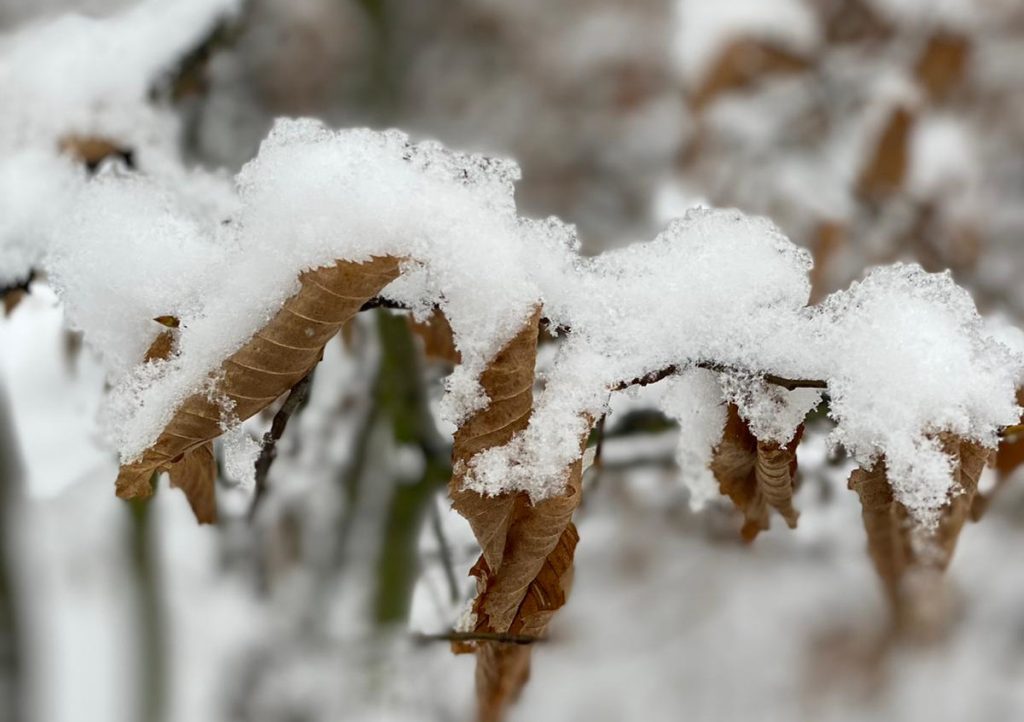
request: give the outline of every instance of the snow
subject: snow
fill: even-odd
[[[106,404],[105,429],[126,461],[150,446],[184,398],[208,388],[220,362],[243,345],[296,290],[299,273],[342,259],[356,261],[387,255],[405,259],[406,274],[383,292],[422,315],[438,305],[450,321],[464,363],[447,379],[444,414],[453,425],[488,402],[478,382],[481,371],[539,304],[552,326],[570,329],[546,372],[529,426],[503,447],[489,449],[470,460],[466,485],[487,494],[521,489],[537,501],[559,493],[591,424],[607,410],[610,392],[625,382],[667,369],[711,364],[722,396],[736,405],[759,438],[785,444],[822,397],[819,389],[784,390],[763,380],[762,373],[826,382],[837,427],[833,437],[866,465],[885,455],[897,497],[924,522],[945,501],[951,485],[949,462],[939,451],[935,436],[943,430],[993,446],[998,428],[1018,418],[1013,392],[1024,358],[986,336],[970,297],[945,276],[931,276],[910,265],[882,269],[818,307],[808,308],[810,258],[768,221],[731,210],[691,208],[656,238],[586,260],[578,255],[574,230],[556,220],[530,221],[516,215],[512,184],[519,172],[513,163],[450,152],[435,143],[414,144],[399,131],[332,131],[314,120],[281,120],[236,180],[237,196],[203,175],[225,198],[201,207],[164,181],[111,169],[82,190],[60,229],[47,263],[71,321],[104,356],[114,387]],[[160,327],[151,319],[168,313],[182,319],[177,354],[163,363],[137,363]],[[712,434],[705,428],[681,455],[706,460]],[[707,490],[706,469],[698,467],[690,478],[694,488]]]
[[[101,139],[132,151],[135,162],[148,172],[178,182],[186,174],[178,157],[178,121],[169,110],[151,97],[151,93],[216,23],[235,15],[241,0],[146,0],[109,17],[97,18],[68,14],[27,24],[11,35],[0,36],[0,91],[4,112],[0,114],[0,286],[23,280],[49,249],[55,232],[52,224],[65,214],[85,182],[85,171],[60,152],[61,140],[70,137]]]
[[[838,422],[832,437],[867,466],[884,453],[890,482],[899,501],[924,521],[945,502],[951,486],[950,462],[938,447],[937,433],[946,431],[994,448],[998,426],[1013,424],[1020,412],[1014,401],[1014,391],[1022,366],[1022,356],[989,336],[968,294],[954,284],[949,274],[926,274],[918,266],[899,264],[874,270],[863,281],[825,300],[814,320],[816,331],[836,366],[829,377],[830,415]]]
[[[148,98],[154,83],[162,80],[216,23],[237,13],[241,0],[146,0],[107,18],[95,18],[69,14],[28,25],[12,35],[0,38],[0,97],[5,98],[5,108],[15,109],[0,116],[0,149],[36,141],[45,143],[69,133],[126,139],[143,136],[153,124],[155,111]]]
[[[699,511],[710,501],[720,496],[718,484],[709,468],[713,453],[721,438],[727,415],[721,389],[713,373],[702,369],[693,369],[666,381],[666,389],[659,405],[667,415],[678,423],[680,430],[676,455],[682,481],[690,492],[690,504],[692,509]]]

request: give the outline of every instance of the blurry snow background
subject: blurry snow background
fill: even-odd
[[[842,288],[871,264],[914,258],[930,269],[951,267],[985,311],[1023,318],[1024,142],[1024,12],[1011,0],[962,0],[932,3],[897,0],[619,0],[297,1],[251,0],[230,40],[210,58],[204,93],[179,101],[170,135],[186,159],[233,172],[252,156],[277,115],[315,115],[334,125],[395,126],[460,147],[515,157],[524,170],[516,201],[531,215],[554,213],[576,224],[588,253],[649,237],[699,199],[768,215],[819,259],[816,292]],[[253,536],[245,529],[245,493],[225,485],[226,520],[218,530],[196,527],[183,496],[163,486],[145,520],[113,496],[114,456],[100,445],[96,414],[105,381],[99,363],[62,329],[62,309],[45,283],[38,282],[13,315],[0,321],[0,380],[18,443],[23,497],[15,517],[30,719],[50,721],[221,720],[461,720],[471,708],[473,659],[451,656],[445,642],[417,640],[452,626],[463,600],[452,600],[431,521],[416,532],[421,567],[408,624],[375,624],[377,561],[388,541],[383,520],[396,487],[418,463],[367,418],[376,350],[372,319],[360,320],[361,345],[331,344],[316,377],[310,405],[290,426],[271,476],[274,526]],[[1010,484],[981,524],[966,527],[950,572],[957,620],[948,637],[924,648],[887,646],[883,597],[867,556],[856,496],[844,488],[851,462],[828,457],[823,428],[810,431],[801,448],[800,527],[792,533],[778,522],[750,548],[739,543],[736,519],[716,504],[695,516],[674,464],[675,433],[646,433],[608,441],[602,473],[587,478],[573,595],[534,654],[533,674],[512,719],[665,720],[1002,720],[1024,718],[1024,571],[1013,552],[1024,542],[1024,497]],[[863,161],[896,105],[916,114],[905,188],[881,200],[860,198],[855,188]],[[972,54],[966,87],[940,101],[923,99],[912,77],[915,60],[936,30],[969,38]],[[61,11],[108,14],[132,3],[0,0],[0,32],[12,33]],[[463,599],[475,551],[471,534],[438,493],[436,503]],[[715,88],[708,74],[737,40],[756,46],[751,80]],[[358,499],[345,495],[359,435],[370,433]],[[255,419],[247,431],[258,438],[269,420]]]

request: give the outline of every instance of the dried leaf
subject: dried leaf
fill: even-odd
[[[908,167],[909,145],[914,118],[910,111],[902,107],[897,107],[892,111],[869,161],[862,170],[858,184],[858,192],[861,196],[871,199],[883,198],[899,190],[903,184]]]
[[[31,283],[35,278],[35,272],[30,272],[27,277],[22,280],[17,281],[9,285],[0,287],[0,299],[2,299],[5,317],[10,316],[23,299],[28,295]]]
[[[571,522],[561,536],[555,549],[547,558],[538,576],[531,584],[509,631],[513,635],[540,638],[555,611],[565,604],[572,581],[572,564],[579,533]],[[522,645],[486,641],[479,644],[476,683],[478,694],[478,719],[486,721],[500,720],[506,707],[515,700],[529,676],[530,648]]]
[[[946,97],[961,81],[964,77],[970,53],[970,41],[963,36],[941,31],[930,37],[915,69],[916,79],[925,90],[932,101],[939,101]]]
[[[217,515],[215,488],[217,469],[211,442],[208,442],[185,453],[181,460],[171,465],[169,469],[171,487],[179,488],[183,491],[198,522],[202,524],[216,523]]]
[[[86,165],[89,170],[95,170],[106,158],[120,157],[130,169],[134,163],[132,151],[119,146],[116,142],[103,138],[88,136],[69,135],[61,139],[59,143],[59,148],[61,152],[69,154]]]
[[[742,38],[734,41],[724,48],[717,59],[703,79],[691,100],[694,109],[701,109],[721,93],[743,88],[770,74],[799,72],[809,67],[807,60],[792,53],[785,49],[763,41],[750,38]]]
[[[997,473],[995,486],[985,495],[977,494],[974,499],[971,510],[971,517],[973,521],[978,521],[985,513],[992,499],[1007,482],[1018,468],[1024,463],[1024,431],[1013,429],[1000,442],[995,455],[993,465]],[[1024,407],[1024,388],[1017,390],[1017,404]],[[1019,422],[1024,423],[1024,416]]]
[[[571,576],[572,560],[578,536],[570,521],[581,497],[582,462],[579,458],[567,471],[567,493],[533,505],[525,493],[486,497],[461,487],[472,456],[485,449],[506,443],[514,434],[527,426],[531,411],[539,317],[538,310],[515,338],[496,356],[480,380],[492,403],[465,422],[456,432],[453,456],[455,469],[450,489],[455,509],[469,521],[483,552],[471,572],[477,579],[475,632],[516,634],[537,637],[542,636],[553,613],[565,603]],[[530,648],[488,641],[454,646],[455,651],[477,651],[477,691],[479,714],[481,720],[499,720],[528,677]]]
[[[744,516],[744,524],[740,533],[744,540],[750,542],[762,531],[770,528],[769,509],[774,508],[784,519],[790,528],[796,528],[799,514],[792,504],[797,463],[796,449],[802,434],[802,427],[786,446],[758,441],[740,415],[736,406],[730,403],[722,440],[715,451],[710,467],[719,483],[721,493],[729,497]]]
[[[852,472],[848,484],[860,497],[870,556],[886,590],[897,624],[902,627],[930,632],[935,625],[934,608],[939,602],[942,590],[937,586],[953,555],[960,531],[968,516],[977,490],[978,479],[989,457],[989,451],[971,442],[945,435],[941,439],[944,449],[953,459],[956,491],[940,512],[938,524],[934,529],[928,529],[914,523],[907,509],[896,500],[887,478],[884,459],[869,470],[857,469]]]
[[[346,261],[306,272],[300,277],[300,291],[288,300],[274,318],[245,345],[222,364],[216,392],[234,405],[234,415],[239,420],[247,419],[262,410],[306,375],[319,360],[324,346],[345,322],[358,312],[364,302],[375,295],[399,274],[399,259],[384,257],[360,263]],[[187,398],[156,441],[136,462],[122,466],[117,482],[117,494],[124,499],[151,494],[148,480],[154,471],[170,468],[190,451],[221,435],[222,407],[205,393]]]
[[[426,358],[456,364],[460,363],[461,357],[454,343],[453,332],[444,314],[436,308],[429,319],[422,323],[409,316],[408,320],[412,332],[422,340]]]
[[[20,288],[16,288],[3,292],[2,297],[5,317],[9,317],[27,294],[27,290]]]
[[[812,234],[811,247],[814,259],[814,264],[810,273],[812,288],[811,304],[816,303],[825,297],[829,290],[829,272],[832,267],[832,261],[847,243],[847,236],[846,229],[843,224],[837,221],[823,221],[817,225]]]

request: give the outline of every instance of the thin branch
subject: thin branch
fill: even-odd
[[[368,311],[379,308],[384,308],[394,310],[411,310],[407,305],[380,296],[376,296],[365,302],[360,308],[360,312]]]
[[[475,642],[480,641],[519,645],[529,645],[544,641],[544,638],[525,635],[517,635],[505,633],[471,632],[463,632],[452,631],[438,634],[413,634],[414,641],[421,643],[426,643],[438,641],[455,642]]]
[[[308,400],[312,380],[312,370],[292,387],[285,401],[275,415],[270,428],[263,437],[261,452],[255,464],[255,491],[252,505],[249,512],[250,520],[254,518],[259,505],[265,495],[267,487],[267,479],[270,467],[277,455],[277,443],[283,435],[289,420],[293,414],[301,410]]]
[[[622,381],[612,386],[612,390],[621,391],[633,386],[644,386],[652,384],[678,373],[681,369],[679,365],[673,364],[627,381]],[[828,385],[825,380],[813,379],[795,379],[768,373],[761,375],[766,383],[790,390],[801,388],[827,389]],[[735,373],[741,373],[742,370],[728,365],[712,362],[701,361],[691,364],[695,367],[718,372]]]
[[[606,414],[603,414],[598,421],[595,428],[596,441],[595,452],[593,460],[593,467],[600,468],[602,463],[602,455],[605,436]]]

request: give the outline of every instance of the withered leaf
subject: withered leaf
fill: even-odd
[[[945,31],[941,31],[931,36],[918,60],[915,70],[915,75],[918,82],[925,90],[931,100],[935,101],[942,100],[957,86],[964,77],[970,53],[970,42],[966,37]]]
[[[10,316],[27,294],[27,290],[20,288],[15,288],[3,293],[2,296],[5,317]]]
[[[884,198],[896,192],[902,187],[908,167],[909,157],[909,143],[914,122],[914,117],[909,110],[903,107],[897,107],[892,110],[871,156],[861,172],[857,188],[860,196],[876,200]]]
[[[1013,429],[1001,440],[994,457],[993,465],[997,473],[995,486],[984,495],[979,493],[975,496],[971,510],[971,519],[976,521],[982,518],[993,498],[1024,462],[1024,431],[1017,429]],[[1017,390],[1017,404],[1024,406],[1024,388]],[[1024,424],[1024,417],[1019,421]]]
[[[802,432],[802,426],[786,446],[758,441],[740,415],[737,407],[730,403],[722,439],[714,453],[710,467],[719,483],[721,493],[729,497],[745,517],[740,536],[750,543],[760,532],[770,528],[769,509],[775,509],[792,529],[796,527],[799,515],[793,505],[794,484],[797,466],[796,451]]]
[[[122,159],[128,167],[133,167],[134,160],[132,151],[121,146],[113,140],[99,137],[74,135],[67,135],[59,141],[59,150],[73,157],[83,163],[90,170],[96,170],[102,162],[108,158],[118,157]]]
[[[452,329],[446,317],[439,309],[435,309],[430,317],[424,322],[418,322],[412,316],[408,316],[408,322],[413,333],[423,341],[424,353],[427,359],[442,361],[453,364],[458,364],[461,360],[460,354],[455,346]]]
[[[809,65],[807,60],[777,45],[751,38],[741,38],[732,42],[723,49],[704,77],[691,99],[692,106],[698,110],[704,107],[720,94],[745,87],[770,74],[791,73],[807,69]]]
[[[259,412],[306,375],[319,360],[324,346],[345,322],[358,312],[364,302],[375,295],[398,275],[400,259],[382,256],[363,263],[345,261],[302,273],[299,293],[286,301],[282,308],[261,331],[222,364],[216,392],[232,403],[237,420],[244,420]],[[117,494],[123,498],[146,496],[152,492],[148,480],[154,471],[170,468],[189,451],[203,445],[221,434],[221,407],[206,393],[190,396],[179,408],[154,445],[145,451],[139,460],[122,466],[117,482]]]
[[[570,521],[581,497],[582,463],[580,458],[567,469],[567,490],[564,495],[533,504],[525,493],[508,493],[488,498],[461,487],[473,456],[488,448],[504,444],[528,424],[531,411],[539,317],[539,310],[495,358],[481,377],[481,383],[492,402],[457,429],[453,451],[454,471],[450,492],[455,509],[469,521],[483,552],[471,572],[477,579],[478,593],[474,605],[477,632],[522,634],[541,637],[554,611],[565,603],[571,574],[572,559],[578,537]],[[508,704],[514,700],[528,676],[530,648],[489,641],[455,646],[456,651],[477,651],[477,692],[479,716],[482,720],[500,720]]]
[[[916,626],[924,599],[907,582],[911,573],[917,573],[919,577],[936,579],[947,567],[953,555],[960,532],[970,512],[980,475],[989,457],[987,450],[971,442],[944,434],[940,439],[944,450],[953,459],[955,491],[940,512],[938,526],[930,530],[915,524],[907,509],[896,499],[888,481],[885,462],[881,460],[868,470],[857,469],[852,472],[848,484],[849,488],[857,492],[861,501],[863,522],[867,535],[869,553],[889,598],[897,623],[902,626]]]
[[[187,451],[180,460],[169,467],[170,482],[172,487],[179,488],[183,491],[198,522],[202,524],[216,523],[217,515],[215,488],[217,469],[211,441]]]

